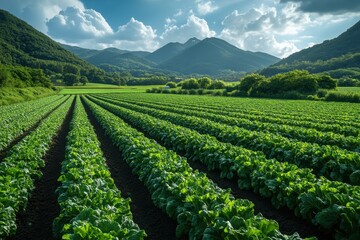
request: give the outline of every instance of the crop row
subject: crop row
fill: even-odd
[[[176,124],[193,129],[201,133],[213,135],[220,141],[227,142],[256,151],[261,151],[265,154],[267,158],[274,158],[280,161],[292,163],[302,168],[311,168],[317,176],[324,176],[332,180],[347,182],[356,185],[360,185],[360,154],[344,150],[334,146],[312,144],[303,142],[296,142],[275,134],[251,131],[233,126],[226,125],[209,120],[196,117],[167,112],[151,108],[143,107],[114,100],[106,99],[108,102],[154,116],[158,118],[164,119]]]
[[[124,95],[114,94],[108,94],[130,100],[137,99],[143,101],[156,103],[160,103],[166,105],[180,105],[208,110],[231,115],[235,117],[262,119],[271,122],[292,125],[305,126],[323,131],[336,131],[341,134],[358,136],[359,132],[356,128],[360,127],[360,121],[357,116],[356,109],[356,105],[348,103],[332,110],[331,106],[342,103],[328,104],[328,102],[322,110],[318,105],[322,103],[315,102],[316,111],[312,113],[309,110],[310,101],[296,101],[296,105],[292,108],[286,108],[286,110],[281,110],[282,107],[294,105],[294,101],[291,102],[287,101],[285,105],[282,100],[251,99],[250,103],[248,99],[240,99],[242,104],[237,107],[235,99],[231,101],[221,98],[210,98],[205,96],[201,97],[190,96],[182,97],[171,95],[156,95],[150,94],[146,95],[133,93]],[[345,113],[354,107],[355,113],[350,116]],[[258,102],[255,108],[248,108],[254,102]],[[274,100],[277,104],[271,104]],[[217,104],[213,102],[218,102]]]
[[[46,102],[42,103],[41,107],[38,108],[25,114],[19,115],[13,117],[9,123],[2,124],[0,131],[0,151],[7,147],[9,143],[10,143],[19,136],[26,130],[32,126],[47,114],[64,102],[67,98],[61,98],[50,103],[46,104]]]
[[[221,142],[207,135],[202,135],[190,129],[178,126],[159,119],[108,103],[92,99],[96,103],[120,117],[126,120],[152,137],[160,141],[166,146],[179,153],[183,153],[187,157],[193,160],[202,162],[207,165],[209,169],[220,169],[222,177],[232,178],[236,173],[239,187],[243,189],[251,189],[265,197],[271,198],[272,204],[278,208],[285,206],[295,211],[296,214],[333,233],[338,239],[347,238],[351,239],[360,234],[360,225],[358,221],[360,214],[360,188],[339,182],[333,182],[323,178],[318,179],[307,169],[301,169],[294,165],[266,159],[262,154]]]
[[[182,158],[151,140],[125,123],[121,119],[84,98],[86,104],[114,143],[122,152],[123,158],[130,166],[151,193],[154,203],[171,217],[177,219],[178,225],[176,231],[177,236],[180,237],[188,233],[189,239],[289,239],[289,236],[283,235],[278,231],[278,224],[274,221],[268,220],[259,215],[254,215],[253,204],[247,200],[235,199],[229,192],[218,187],[203,174],[191,169],[184,158]],[[299,239],[296,233],[291,239]]]
[[[62,168],[61,175],[59,179],[62,185],[56,190],[59,195],[58,200],[61,210],[60,215],[54,220],[54,230],[60,239],[143,239],[147,235],[133,222],[130,208],[129,199],[122,198],[120,192],[116,187],[111,176],[100,148],[100,144],[87,116],[79,97],[77,97],[72,120],[70,124],[70,131],[67,136],[66,153],[65,161],[62,162]]]
[[[29,197],[34,188],[34,181],[42,176],[41,168],[45,166],[44,160],[42,159],[47,151],[50,147],[52,140],[58,131],[63,122],[73,100],[73,96],[53,112],[45,119],[41,123],[38,127],[12,148],[7,156],[0,165],[0,238],[14,234],[16,230],[16,213],[25,209]]]
[[[3,106],[0,106],[0,114],[1,118],[0,120],[0,124],[5,124],[3,123],[11,122],[11,118],[18,115],[25,115],[25,114],[45,105],[49,103],[57,100],[64,97],[63,95],[54,95],[48,97],[40,98],[36,100],[32,101],[27,101],[16,104],[7,105]]]
[[[348,137],[330,132],[321,132],[314,129],[309,129],[302,127],[283,125],[252,120],[236,117],[224,116],[224,114],[204,112],[198,110],[192,110],[182,106],[171,107],[148,103],[133,101],[127,101],[127,102],[138,105],[181,114],[195,116],[202,118],[209,119],[217,122],[242,128],[253,131],[265,131],[270,133],[279,134],[287,138],[291,138],[300,141],[315,143],[322,145],[335,145],[341,148],[347,149],[351,151],[355,151],[360,152],[360,138],[351,136]]]
[[[196,105],[196,103],[170,103],[159,100],[157,101],[148,101],[142,100],[143,96],[138,99],[137,97],[137,102],[146,103],[151,103],[159,105],[178,108],[178,107],[185,108],[191,110],[205,112],[226,116],[253,121],[278,124],[282,125],[286,125],[304,128],[308,128],[323,132],[335,133],[347,136],[358,136],[360,132],[359,130],[360,124],[355,122],[348,119],[336,120],[320,119],[316,116],[308,117],[294,117],[290,115],[284,114],[269,114],[254,112],[247,112],[244,110],[216,108],[211,107],[211,104]],[[128,98],[121,95],[112,95],[116,98],[121,98],[122,100],[133,101],[133,98]]]

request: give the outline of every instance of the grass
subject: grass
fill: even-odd
[[[3,87],[5,88],[0,88],[0,105],[7,105],[20,102],[32,100],[47,96],[56,94],[56,91],[53,90],[48,88],[40,87],[17,88],[11,88]]]
[[[360,94],[360,87],[338,87],[338,91],[343,93],[347,92],[345,93],[356,93]]]
[[[136,86],[119,86],[107,84],[91,83],[89,83],[84,86],[73,86],[65,87],[58,93],[61,94],[82,94],[103,93],[112,93],[133,92],[145,92],[147,88],[148,89],[154,88],[163,87],[163,85],[158,85]]]

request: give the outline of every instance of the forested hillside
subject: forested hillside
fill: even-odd
[[[72,53],[64,49],[57,43],[32,27],[25,22],[15,17],[4,10],[0,10],[0,70],[1,68],[0,86],[39,86],[38,76],[34,81],[29,81],[27,75],[34,76],[35,72],[41,79],[44,75],[54,81],[61,81],[70,84],[89,81],[98,82],[106,82],[121,81],[113,78],[103,71],[79,58]],[[24,83],[19,83],[18,79],[23,79],[22,75],[26,75]],[[48,86],[49,81],[46,81],[42,86]]]
[[[261,73],[267,76],[271,76],[280,73],[291,71],[296,69],[307,70],[312,73],[317,73],[324,72],[329,73],[332,77],[340,79],[339,82],[342,85],[350,85],[360,83],[360,68],[359,70],[360,62],[360,21],[336,38],[325,41],[322,43],[293,54],[277,63],[261,71]]]

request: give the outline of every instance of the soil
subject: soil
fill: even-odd
[[[68,132],[74,106],[74,101],[57,135],[54,139],[49,150],[46,154],[44,158],[46,164],[42,171],[43,175],[40,179],[35,181],[35,188],[28,202],[26,211],[17,215],[17,224],[18,228],[15,236],[7,239],[12,240],[44,240],[55,239],[52,230],[52,226],[53,220],[60,214],[60,206],[58,205],[57,198],[55,191],[59,186],[59,182],[57,180],[60,175],[61,169],[61,163],[64,159],[65,153],[66,137]]]
[[[315,236],[319,240],[329,240],[334,239],[331,234],[323,231],[319,229],[315,226],[303,219],[296,217],[292,211],[287,208],[276,209],[272,204],[270,200],[257,194],[252,191],[239,189],[237,183],[237,179],[235,178],[230,180],[226,179],[220,178],[220,170],[209,171],[205,165],[199,162],[193,161],[188,160],[189,165],[194,169],[196,169],[206,174],[209,179],[210,179],[220,187],[224,189],[231,188],[231,193],[235,198],[242,199],[247,199],[254,203],[254,210],[255,214],[260,213],[266,218],[274,220],[279,223],[279,230],[284,234],[288,234],[290,235],[296,232],[303,238]],[[124,119],[123,120],[127,123],[134,128],[141,132],[147,137],[156,140],[160,140],[153,138],[148,134]],[[183,156],[185,155],[183,153],[177,152],[178,155]],[[161,140],[159,143],[161,144]]]
[[[145,230],[148,236],[147,239],[166,240],[176,239],[175,235],[176,231],[177,222],[164,213],[161,209],[156,207],[152,202],[151,195],[148,190],[143,184],[132,172],[132,170],[122,158],[121,151],[113,145],[109,137],[105,133],[105,132],[86,106],[84,103],[85,108],[99,140],[101,144],[101,148],[107,161],[108,166],[115,184],[125,198],[130,197],[131,201],[130,205],[133,216],[134,222],[138,224],[140,228]],[[181,239],[187,239],[185,237]]]
[[[285,234],[292,234],[296,232],[303,238],[315,236],[319,240],[329,240],[334,239],[331,235],[320,230],[315,226],[308,222],[300,218],[296,217],[292,211],[287,208],[275,209],[277,208],[273,207],[270,200],[259,195],[251,191],[247,190],[242,190],[238,188],[237,183],[237,179],[228,179],[220,178],[220,170],[216,170],[212,171],[208,170],[206,166],[199,162],[187,160],[189,164],[193,169],[197,169],[202,172],[206,173],[207,177],[217,184],[220,187],[224,189],[231,188],[231,194],[236,198],[247,199],[254,203],[254,210],[255,214],[260,213],[266,218],[274,220],[278,222],[280,231]]]

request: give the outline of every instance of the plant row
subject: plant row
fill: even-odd
[[[314,144],[292,141],[284,137],[274,134],[262,132],[251,131],[234,126],[227,125],[201,118],[173,113],[135,105],[109,99],[106,99],[108,102],[154,116],[171,122],[175,124],[190,128],[204,134],[209,134],[216,137],[219,141],[227,142],[256,151],[262,151],[267,158],[274,158],[280,161],[292,163],[302,168],[309,168],[313,169],[314,173],[319,176],[324,176],[330,179],[345,182],[349,182],[355,185],[360,185],[360,156],[358,153],[346,151],[335,146],[331,146],[325,145],[321,146]]]
[[[242,119],[246,119],[255,121],[273,123],[277,124],[310,128],[325,132],[331,132],[348,136],[358,136],[360,132],[359,127],[360,127],[360,123],[356,123],[348,119],[337,119],[331,119],[331,115],[324,119],[321,119],[317,116],[293,116],[288,113],[280,113],[274,114],[263,112],[256,110],[251,111],[244,109],[236,109],[232,107],[214,106],[210,103],[197,103],[195,99],[186,99],[181,101],[171,101],[166,98],[153,101],[147,100],[147,98],[143,96],[136,96],[137,101],[152,103],[165,106],[174,107],[185,107],[190,110],[207,112],[215,114],[228,116]],[[126,95],[109,95],[124,100],[133,100],[134,97],[127,98],[129,97]]]
[[[281,135],[287,138],[295,139],[301,141],[320,144],[321,145],[333,145],[352,151],[360,152],[360,138],[351,136],[347,137],[342,135],[330,132],[321,132],[314,129],[309,129],[302,127],[293,126],[276,124],[235,117],[225,116],[222,114],[205,112],[197,110],[192,110],[182,106],[170,107],[157,104],[148,103],[132,101],[126,101],[134,104],[166,111],[208,119],[221,123],[242,128],[253,131],[263,131]]]
[[[60,215],[54,220],[54,230],[58,238],[65,239],[144,239],[146,235],[133,221],[129,203],[130,199],[125,199],[121,197],[121,193],[116,187],[109,171],[106,165],[106,161],[101,151],[99,142],[93,128],[88,119],[84,108],[79,97],[77,97],[72,120],[70,124],[70,131],[67,136],[66,153],[65,159],[62,163],[61,175],[59,179],[61,186],[56,190],[59,196],[58,200],[61,210]]]
[[[327,103],[303,101],[288,101],[280,100],[258,99],[248,99],[244,98],[238,99],[217,98],[205,96],[190,96],[182,97],[171,95],[154,95],[135,93],[125,95],[113,94],[106,94],[109,96],[117,96],[123,99],[137,99],[147,101],[159,102],[167,104],[181,104],[189,106],[201,107],[207,109],[217,110],[254,116],[265,117],[281,118],[289,120],[304,122],[309,123],[316,123],[316,125],[320,127],[319,123],[320,123],[327,127],[339,125],[358,127],[360,126],[360,120],[357,118],[359,109],[356,104],[346,103]]]
[[[302,169],[292,164],[279,162],[273,159],[267,159],[260,153],[217,141],[214,137],[199,134],[192,130],[143,114],[107,103],[93,100],[98,104],[116,115],[129,122],[166,146],[181,154],[193,160],[203,162],[210,170],[217,169],[221,170],[221,177],[233,178],[234,174],[238,180],[238,186],[242,189],[252,189],[262,196],[270,198],[273,205],[277,208],[286,206],[295,212],[295,214],[333,233],[339,239],[345,238],[350,239],[360,235],[360,224],[358,220],[360,216],[360,187],[332,181],[322,178],[318,179],[309,169]]]
[[[43,158],[50,147],[53,139],[57,133],[65,118],[73,101],[73,96],[42,121],[40,125],[11,149],[8,155],[0,165],[0,238],[14,234],[16,231],[16,214],[20,211],[24,211],[28,200],[34,188],[34,184],[35,180],[41,178],[42,174],[41,170],[45,165]]]
[[[130,166],[151,193],[154,204],[160,208],[172,218],[177,219],[178,225],[176,231],[177,238],[188,234],[188,239],[299,239],[298,235],[288,236],[281,234],[278,229],[278,224],[274,221],[268,220],[259,215],[254,215],[253,204],[247,200],[235,199],[229,192],[218,187],[203,174],[192,170],[185,159],[168,150],[129,126],[119,118],[111,113],[86,99],[86,104],[114,143],[122,152],[123,158]]]
[[[25,131],[30,128],[34,125],[47,114],[63,103],[67,99],[61,98],[49,103],[42,103],[42,106],[37,108],[32,111],[25,114],[18,115],[13,117],[10,122],[2,125],[0,131],[0,151],[7,147],[11,142],[19,136]]]
[[[51,95],[53,96],[46,97],[31,101],[27,101],[16,104],[13,104],[4,106],[0,106],[0,114],[2,117],[0,123],[9,122],[9,118],[10,118],[16,115],[21,115],[34,110],[46,104],[64,97],[65,96],[57,95]]]

